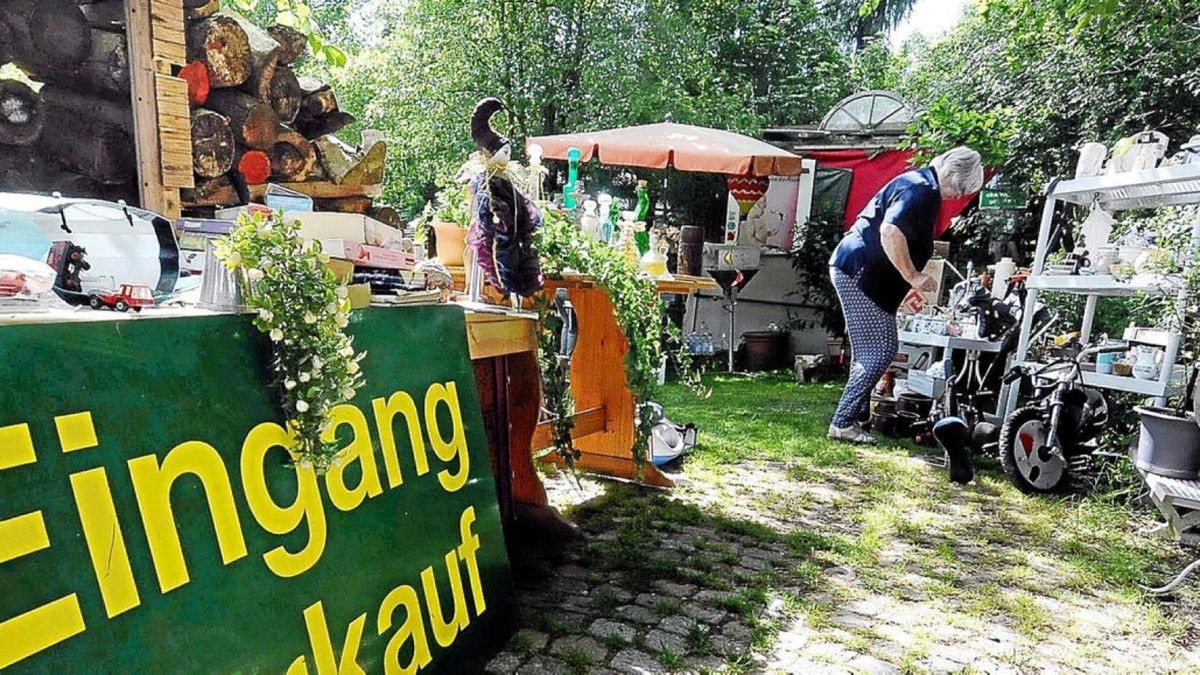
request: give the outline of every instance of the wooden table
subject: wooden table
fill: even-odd
[[[605,291],[589,277],[582,275],[568,275],[561,279],[546,281],[546,292],[552,293],[559,288],[566,288],[579,317],[579,338],[572,361],[572,390],[576,400],[574,439],[581,455],[575,466],[586,471],[631,480],[641,480],[650,485],[670,488],[674,483],[647,461],[640,477],[633,454],[635,438],[635,399],[627,384],[624,361],[628,345],[616,321],[614,310]],[[660,294],[687,294],[719,288],[713,279],[706,277],[677,276],[670,280],[659,280],[657,286]],[[530,444],[533,453],[551,447],[551,431],[548,422],[535,427]],[[529,391],[537,391],[536,361],[532,384],[510,382],[510,387],[529,386]],[[459,284],[466,278],[460,269],[453,271]],[[546,459],[562,464],[557,456],[552,454]]]

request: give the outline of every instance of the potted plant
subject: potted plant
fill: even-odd
[[[419,238],[428,238],[428,232],[432,229],[436,257],[444,266],[462,266],[464,262],[465,238],[470,221],[471,196],[469,187],[465,185],[456,185],[439,191],[433,201],[428,203],[417,223],[417,232]]]
[[[1143,325],[1160,325],[1179,335],[1181,358],[1195,360],[1200,352],[1200,262],[1192,241],[1192,225],[1200,215],[1200,207],[1185,207],[1173,209],[1161,209],[1150,224],[1165,235],[1158,241],[1162,251],[1177,252],[1172,259],[1162,261],[1163,271],[1176,284],[1166,293],[1142,303],[1142,310],[1150,313],[1139,321]],[[1196,376],[1199,371],[1193,366],[1189,383],[1175,407],[1140,406],[1135,409],[1139,417],[1139,434],[1135,464],[1141,470],[1169,477],[1190,480],[1200,479],[1200,403],[1196,399]],[[1172,363],[1162,363],[1161,368],[1174,368]]]

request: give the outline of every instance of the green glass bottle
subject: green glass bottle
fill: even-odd
[[[635,235],[635,242],[640,256],[650,250],[650,238],[647,223],[651,205],[648,193],[648,183],[644,180],[638,181],[636,193],[637,195],[636,222],[641,223],[642,227]]]

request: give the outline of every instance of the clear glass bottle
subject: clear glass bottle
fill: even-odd
[[[639,266],[642,273],[654,279],[662,278],[667,276],[667,258],[665,254],[661,249],[662,242],[657,234],[650,234],[650,244],[647,251],[641,256]]]

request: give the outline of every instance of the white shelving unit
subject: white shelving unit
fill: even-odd
[[[1092,178],[1052,181],[1048,187],[1032,273],[1027,284],[1028,292],[1015,361],[1027,361],[1034,312],[1039,294],[1046,292],[1071,293],[1088,297],[1080,331],[1083,342],[1090,342],[1098,299],[1104,297],[1129,297],[1139,295],[1183,295],[1178,280],[1160,275],[1138,275],[1124,282],[1107,275],[1050,275],[1045,272],[1055,207],[1060,202],[1086,206],[1097,204],[1111,212],[1200,203],[1200,165],[1183,165]],[[1161,406],[1174,388],[1181,337],[1175,334],[1167,340],[1162,371],[1157,381],[1087,372],[1082,375],[1084,383],[1090,387],[1130,392],[1156,398]],[[1010,385],[1003,390],[1000,405],[1007,415],[1017,407],[1016,389]],[[1192,228],[1192,248],[1200,248],[1200,220]]]

